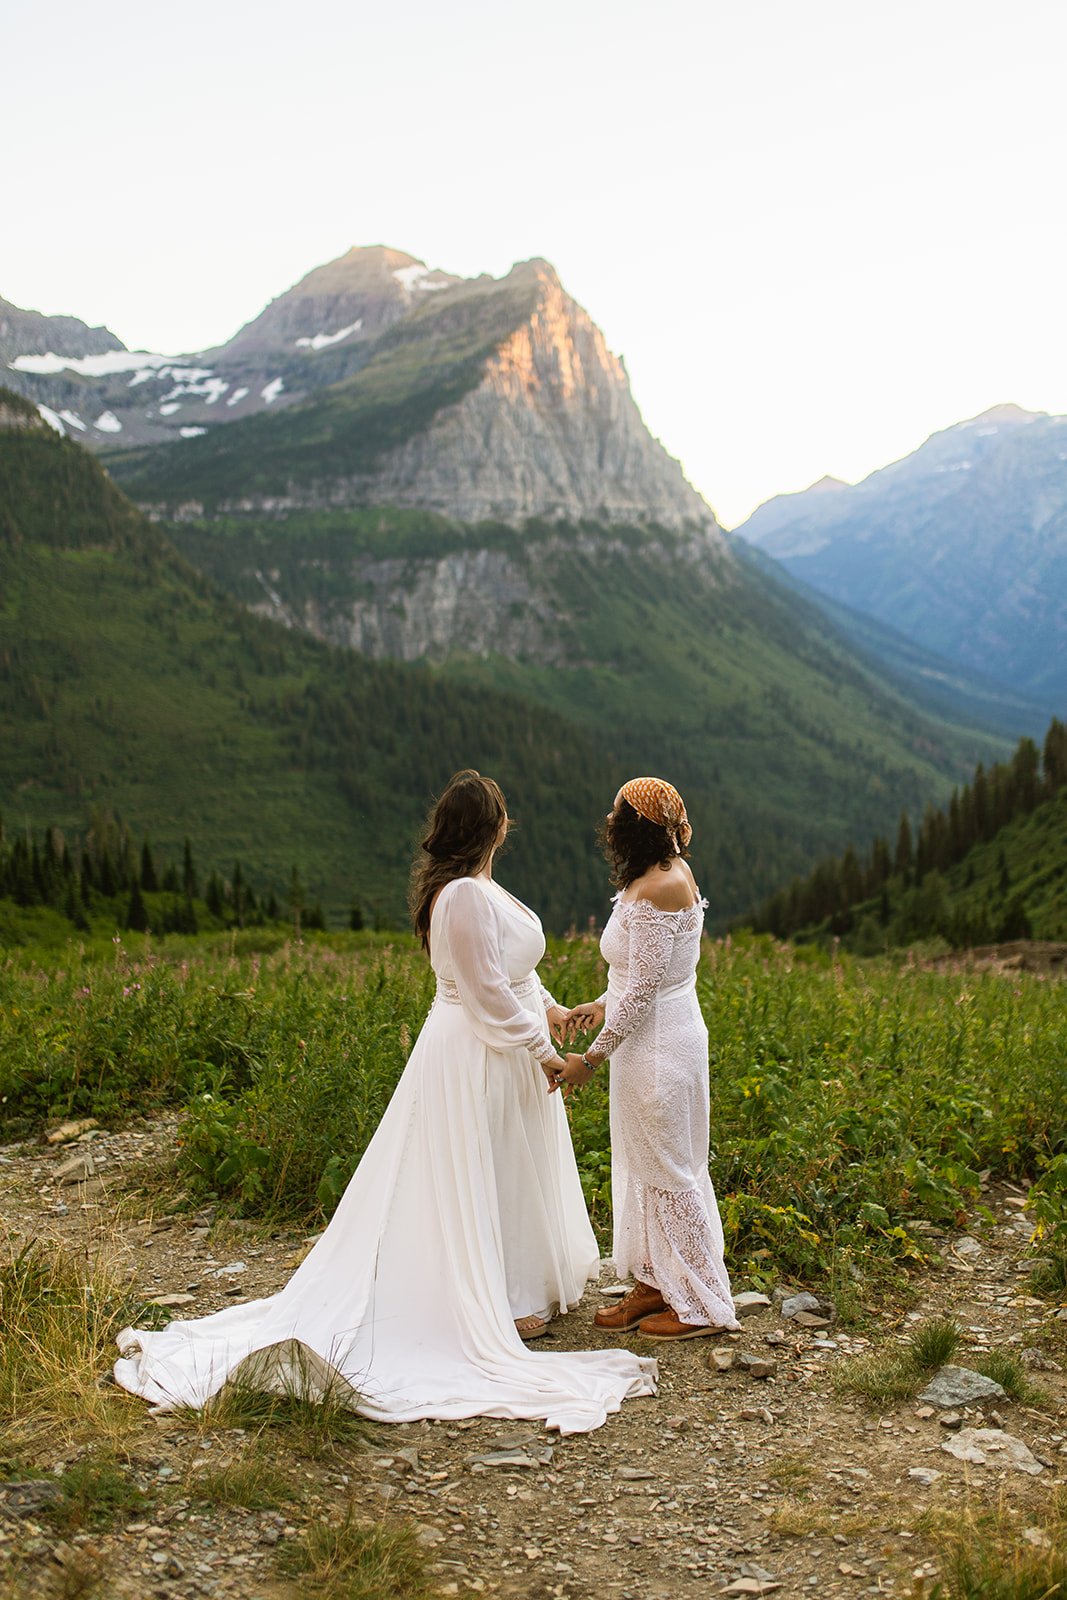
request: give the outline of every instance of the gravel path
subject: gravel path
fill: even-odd
[[[942,1259],[921,1281],[909,1309],[871,1305],[857,1328],[799,1326],[771,1306],[745,1317],[741,1335],[657,1346],[662,1378],[658,1397],[628,1404],[596,1434],[560,1439],[535,1427],[494,1421],[367,1427],[364,1438],[317,1459],[279,1444],[275,1463],[301,1493],[266,1511],[221,1505],[197,1493],[202,1475],[249,1459],[249,1435],[148,1414],[135,1401],[123,1406],[125,1456],[148,1501],[138,1518],[110,1533],[81,1533],[64,1540],[0,1480],[0,1596],[74,1595],[79,1563],[92,1559],[103,1575],[95,1595],[281,1600],[305,1592],[279,1577],[279,1554],[312,1519],[339,1516],[350,1502],[359,1513],[414,1521],[442,1593],[535,1597],[605,1594],[624,1600],[674,1600],[719,1593],[836,1596],[920,1591],[939,1570],[938,1518],[1000,1501],[1023,1546],[1039,1547],[1052,1493],[1067,1480],[1067,1318],[1026,1293],[1024,1260],[1030,1235],[1020,1193],[1003,1188],[985,1196],[995,1222],[975,1224],[970,1235],[930,1236]],[[94,1129],[80,1144],[11,1146],[0,1152],[0,1204],[9,1255],[31,1239],[51,1239],[107,1258],[147,1299],[171,1299],[175,1315],[195,1315],[279,1288],[308,1244],[302,1234],[216,1220],[210,1211],[166,1217],[131,1190],[130,1173],[168,1162],[177,1124],[168,1119],[112,1134]],[[833,1368],[925,1317],[953,1312],[967,1330],[957,1365],[994,1346],[1019,1353],[1048,1396],[1037,1408],[995,1398],[960,1412],[960,1426],[1001,1429],[1029,1446],[1037,1472],[1006,1468],[1003,1449],[981,1464],[948,1454],[942,1413],[913,1399],[876,1411],[832,1386]],[[578,1311],[556,1323],[541,1348],[587,1349],[602,1340],[591,1323],[602,1289],[591,1288]],[[725,1351],[758,1357],[774,1370],[757,1378],[736,1363],[724,1372]],[[59,1447],[68,1466],[94,1448],[85,1438]],[[60,1169],[88,1155],[94,1170],[81,1179]],[[602,1288],[615,1279],[605,1263]]]

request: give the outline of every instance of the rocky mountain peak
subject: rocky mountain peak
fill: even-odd
[[[123,343],[106,327],[91,327],[76,317],[63,315],[50,316],[34,310],[26,310],[0,298],[0,362],[9,363],[21,356],[43,356],[48,354],[75,359],[126,349]]]
[[[353,247],[337,259],[315,268],[269,305],[224,345],[202,354],[218,363],[265,356],[313,354],[342,344],[349,346],[372,339],[408,312],[413,301],[425,294],[442,291],[464,280],[431,268],[409,254],[382,245]]]
[[[1021,425],[1029,423],[1049,413],[1028,411],[1012,403],[1004,403],[995,406],[977,416],[958,426],[971,427],[982,425]]]

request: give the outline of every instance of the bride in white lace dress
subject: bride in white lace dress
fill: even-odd
[[[120,1335],[116,1380],[160,1409],[203,1406],[229,1379],[274,1391],[338,1395],[356,1410],[381,1421],[485,1416],[538,1419],[566,1433],[595,1429],[628,1397],[655,1393],[656,1363],[622,1351],[544,1353],[528,1350],[522,1340],[545,1332],[546,1319],[575,1305],[599,1266],[598,1248],[588,1219],[557,1079],[565,1066],[549,1036],[549,1015],[558,1030],[566,1018],[536,977],[546,944],[538,917],[492,880],[492,859],[509,826],[503,797],[493,781],[468,771],[454,776],[435,807],[413,883],[414,918],[437,975],[437,995],[392,1099],[326,1231],[278,1294],[154,1331],[128,1328]]]
[[[705,905],[682,853],[692,837],[681,795],[662,779],[640,778],[623,785],[604,826],[603,837],[619,890],[600,944],[610,972],[605,995],[568,1013],[571,1027],[601,1030],[583,1055],[569,1054],[564,1080],[579,1087],[610,1057],[610,1112],[615,1265],[621,1276],[632,1272],[636,1287],[616,1307],[596,1313],[599,1327],[619,1334],[637,1328],[646,1337],[666,1339],[694,1338],[738,1326],[724,1260],[723,1231],[708,1170],[709,1128],[708,1035],[695,992]]]

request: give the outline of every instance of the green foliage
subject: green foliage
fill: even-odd
[[[111,1455],[100,1453],[81,1460],[65,1470],[58,1479],[63,1495],[62,1499],[44,1509],[42,1516],[65,1535],[91,1529],[100,1530],[110,1529],[117,1523],[144,1513],[151,1503],[149,1497],[140,1490],[126,1467]]]
[[[953,1226],[978,1202],[980,1169],[1018,1178],[1035,1173],[1061,1144],[1067,1120],[1067,1018],[1055,986],[1036,980],[967,979],[788,950],[758,938],[706,945],[697,990],[709,1029],[713,1144],[711,1168],[726,1228],[731,1269],[738,1275],[838,1275],[921,1258],[908,1222],[921,1217]],[[430,1002],[432,977],[411,939],[350,934],[255,955],[249,929],[243,954],[224,941],[189,942],[190,958],[150,951],[135,961],[119,946],[110,962],[74,954],[56,971],[9,959],[0,969],[0,1095],[9,1135],[71,1111],[87,1111],[112,1121],[167,1103],[187,1106],[178,1158],[187,1186],[246,1214],[308,1218],[330,1214],[385,1108]],[[572,1132],[587,1200],[602,1235],[611,1224],[606,1072],[570,1101]],[[541,972],[560,1002],[572,1004],[603,991],[605,971],[594,940],[585,936],[553,944]]]
[[[1011,762],[977,767],[972,783],[954,791],[946,808],[937,811],[929,804],[914,831],[905,812],[901,815],[893,857],[885,839],[876,837],[862,863],[850,847],[841,858],[821,861],[806,879],[797,880],[764,903],[751,921],[757,928],[780,937],[799,933],[839,937],[860,955],[936,937],[956,947],[1036,937],[1050,939],[1067,938],[1067,727],[1055,717],[1047,730],[1041,755],[1032,738],[1021,738]]]
[[[910,1361],[917,1371],[926,1374],[934,1372],[951,1360],[959,1345],[963,1329],[954,1317],[937,1317],[919,1324],[911,1333],[908,1340],[908,1353]]]
[[[457,687],[429,669],[366,661],[264,622],[210,589],[121,495],[91,457],[68,440],[0,433],[0,790],[8,830],[54,827],[80,835],[93,814],[135,817],[159,856],[174,859],[190,836],[203,862],[228,875],[235,857],[254,863],[259,889],[282,896],[295,860],[311,907],[320,902],[335,920],[346,915],[355,891],[373,923],[402,924],[408,870],[426,808],[453,770],[474,765],[499,777],[520,825],[512,849],[514,885],[560,931],[604,901],[603,872],[588,845],[592,821],[604,811],[604,792],[621,777],[595,736],[495,685]],[[132,889],[128,877],[118,925],[125,921]],[[93,883],[107,899],[118,884]],[[179,877],[176,906],[187,898]],[[551,854],[558,871],[542,870]]]
[[[972,1363],[975,1369],[1000,1385],[1011,1398],[1022,1403],[1036,1406],[1048,1402],[1048,1394],[1031,1380],[1018,1356],[1002,1349],[991,1349],[976,1357]]]
[[[1036,1223],[1035,1245],[1047,1263],[1035,1273],[1036,1287],[1058,1292],[1067,1289],[1067,1151],[1061,1150],[1046,1161],[1037,1180],[1031,1188],[1027,1203]]]

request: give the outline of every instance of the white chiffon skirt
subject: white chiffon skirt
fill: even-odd
[[[546,1316],[575,1305],[600,1262],[584,1203],[561,1096],[547,1093],[543,1074],[525,1050],[493,1052],[478,1040],[461,1005],[434,1003],[388,1108],[326,1231],[280,1293],[156,1331],[129,1328],[120,1333],[116,1380],[160,1409],[203,1406],[228,1380],[278,1392],[333,1393],[367,1417],[391,1422],[474,1416],[541,1420],[564,1433],[594,1430],[628,1398],[655,1393],[656,1362],[618,1349],[556,1353],[527,1349],[515,1331],[514,1318],[536,1312]]]

